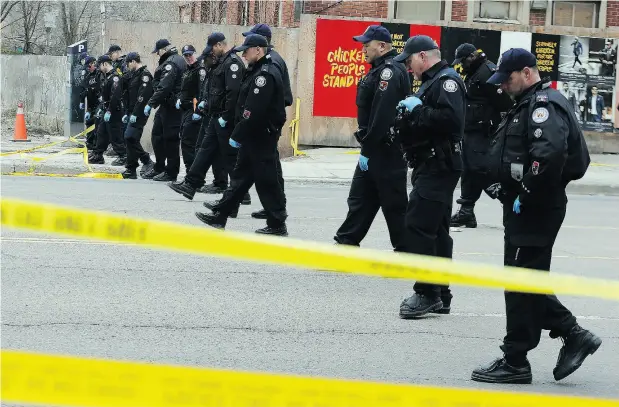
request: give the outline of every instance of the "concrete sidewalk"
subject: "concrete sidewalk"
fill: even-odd
[[[281,159],[285,179],[290,182],[311,183],[332,183],[349,185],[358,160],[358,149],[334,148],[314,148],[302,150],[305,154],[301,156]],[[75,175],[88,172],[88,168],[83,161],[83,156],[79,154],[51,155],[64,149],[78,146],[73,143],[67,142],[60,145],[35,151],[30,153],[0,157],[1,170],[3,175],[26,172],[32,169],[34,163],[34,173],[40,173],[64,175]],[[592,155],[592,164],[584,178],[569,185],[568,192],[583,194],[598,194],[619,195],[619,155]],[[34,139],[29,143],[23,143],[3,142],[0,146],[2,153],[31,148],[55,141],[59,141],[63,138],[46,137]],[[124,167],[114,167],[108,164],[91,166],[94,172],[109,173],[119,173],[123,171]],[[114,158],[106,157],[106,163],[111,163]],[[182,163],[180,177],[185,175]],[[33,161],[32,157],[36,157],[39,161]],[[210,171],[207,180],[211,179]]]

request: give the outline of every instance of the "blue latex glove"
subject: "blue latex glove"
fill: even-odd
[[[111,112],[107,111],[104,116],[104,120],[105,122],[109,122],[109,121],[111,117]]]
[[[513,210],[516,214],[520,214],[521,210],[521,204],[519,198],[518,196],[514,202],[513,206]]]
[[[123,119],[121,119],[123,123],[128,123],[128,115],[125,114],[122,118]]]
[[[150,112],[152,108],[148,105],[146,106],[145,106],[144,110],[144,114],[145,116],[149,116],[150,114]]]
[[[130,123],[136,123],[137,119],[137,116],[133,115],[131,115],[129,119]]]
[[[85,105],[83,104],[85,103],[80,103],[79,108],[80,110],[84,110]]]
[[[229,145],[232,146],[232,147],[237,149],[241,147],[241,144],[232,139],[229,139]]]
[[[366,157],[362,155],[360,155],[359,158],[359,167],[362,171],[366,171],[369,169],[368,164],[369,159]]]
[[[204,110],[206,106],[206,102],[205,101],[201,101],[198,105],[197,107],[202,110]]]
[[[91,116],[91,113],[90,112],[86,112],[84,115],[84,120],[86,121],[90,120]]]
[[[198,114],[194,113],[193,115],[192,113],[192,119],[193,121],[197,121],[201,120],[202,116],[201,116]]]
[[[410,96],[403,100],[398,103],[398,107],[404,106],[408,112],[411,112],[416,106],[421,105],[422,105],[422,101],[418,98],[414,96]]]
[[[221,116],[218,120],[220,126],[223,128],[226,126],[227,123]]]
[[[177,99],[176,104],[176,106],[175,104],[177,110],[180,110],[180,106],[181,102],[180,99]]]

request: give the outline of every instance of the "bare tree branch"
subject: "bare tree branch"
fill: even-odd
[[[1,6],[0,11],[0,23],[4,22],[6,18],[7,18],[11,11],[19,2],[17,1],[4,1]]]

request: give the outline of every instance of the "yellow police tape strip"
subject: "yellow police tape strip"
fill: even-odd
[[[17,403],[91,407],[162,407],[166,406],[183,407],[211,406],[250,407],[330,406],[381,407],[399,406],[418,407],[604,407],[619,406],[619,400],[610,400],[565,396],[396,384],[286,375],[218,370],[204,368],[80,358],[2,350],[1,357],[2,390],[1,397],[3,403]]]
[[[331,245],[314,242],[217,230],[209,227],[198,227],[151,220],[146,220],[101,212],[4,198],[0,200],[2,225],[33,230],[39,232],[63,234],[106,241],[129,243],[172,250],[321,270],[382,277],[410,279],[439,284],[459,284],[493,288],[503,288],[513,291],[539,293],[556,293],[587,296],[619,301],[619,280],[605,280],[511,268],[502,268],[480,264],[468,264],[432,257]]]
[[[118,173],[104,173],[94,172],[91,165],[88,162],[88,151],[84,140],[78,139],[94,130],[95,125],[92,125],[80,133],[70,137],[66,140],[58,141],[44,145],[35,147],[29,149],[21,150],[0,154],[2,156],[20,155],[33,161],[27,172],[5,172],[0,175],[23,176],[67,177],[89,178],[104,179],[122,179],[122,175]],[[79,153],[83,155],[83,160],[88,172],[77,174],[67,174],[37,173],[35,171],[36,163],[44,161],[57,156],[72,153]],[[83,147],[75,148],[69,148],[45,157],[27,156],[25,154],[38,150],[50,147],[67,142],[68,141],[80,144]]]

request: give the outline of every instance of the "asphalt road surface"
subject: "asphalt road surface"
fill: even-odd
[[[561,343],[544,333],[539,347],[528,355],[533,368],[533,385],[484,385],[469,380],[472,369],[498,356],[505,325],[503,292],[455,286],[451,315],[408,321],[397,318],[400,301],[412,293],[412,282],[317,272],[35,234],[3,228],[2,233],[2,348],[142,361],[406,383],[509,390],[619,398],[619,303],[566,296],[560,298],[578,317],[580,324],[604,338],[601,348],[574,374],[558,383],[551,377]],[[2,177],[2,195],[203,226],[193,213],[203,209],[201,201],[219,197],[199,194],[191,203],[159,183],[143,181]],[[566,220],[554,249],[553,272],[619,280],[619,197],[571,196]],[[289,231],[292,237],[329,242],[345,216],[347,186],[288,183]],[[502,264],[502,230],[499,204],[484,197],[477,207],[479,228],[455,233],[455,260]],[[253,205],[243,206],[238,219],[229,220],[228,229],[251,232],[264,223],[250,218],[249,213],[260,208],[256,193],[252,190]],[[390,250],[385,222],[380,212],[363,246]]]

